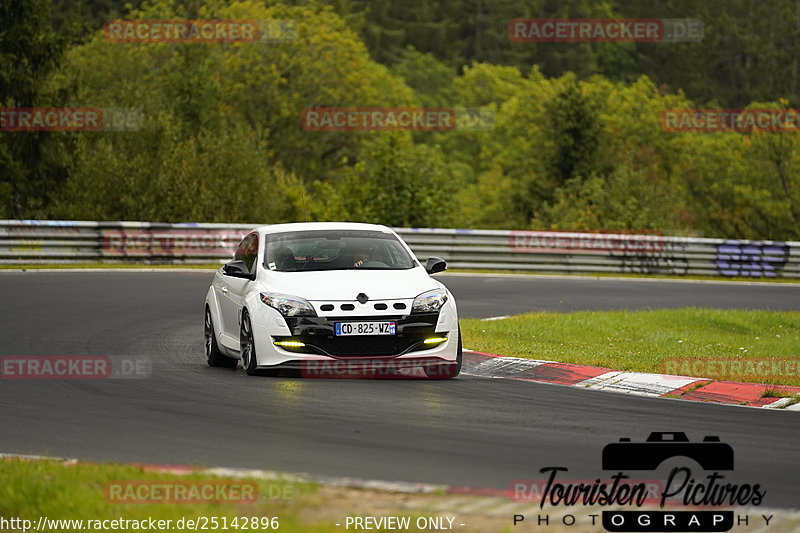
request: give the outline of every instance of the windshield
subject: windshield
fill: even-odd
[[[412,268],[417,264],[394,234],[379,231],[357,230],[318,230],[275,234],[266,236],[266,247],[264,265],[268,270],[286,272],[359,269],[364,270],[395,270]]]

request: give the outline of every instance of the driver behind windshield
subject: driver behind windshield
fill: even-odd
[[[355,269],[363,266],[372,259],[371,249],[370,247],[361,245],[357,245],[352,252],[353,263],[352,265]]]

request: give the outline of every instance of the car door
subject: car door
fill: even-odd
[[[244,295],[248,285],[253,281],[249,279],[223,275],[218,294],[222,317],[222,332],[238,342],[241,310],[243,305]],[[234,257],[234,261],[243,261],[251,274],[255,274],[259,243],[258,234],[254,232],[246,236],[237,248]]]

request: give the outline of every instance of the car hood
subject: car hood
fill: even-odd
[[[429,276],[423,268],[416,267],[408,270],[350,270],[291,272],[269,272],[265,280],[266,290],[294,295],[313,301],[355,301],[358,294],[364,292],[371,300],[384,299],[406,299],[413,298],[426,291],[441,287],[441,284]]]

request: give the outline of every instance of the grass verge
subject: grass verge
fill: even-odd
[[[418,517],[440,516],[457,497],[440,494],[411,494],[321,485],[286,479],[256,480],[255,501],[240,503],[171,503],[164,501],[125,503],[113,498],[112,494],[141,495],[135,484],[155,483],[157,488],[147,488],[147,495],[156,494],[166,495],[177,494],[177,486],[187,486],[187,482],[212,482],[229,481],[240,487],[254,481],[242,478],[228,478],[199,473],[184,475],[147,471],[135,465],[67,463],[54,460],[21,460],[17,458],[0,458],[0,519],[30,519],[29,529],[35,529],[40,518],[49,520],[43,530],[58,533],[70,531],[206,531],[266,531],[328,533],[345,531],[346,516],[408,516],[413,524]],[[479,531],[510,531],[509,516],[470,515],[448,513],[465,526],[453,528],[468,533]],[[137,527],[127,521],[93,528],[95,521],[127,520],[170,520],[166,527],[148,525]],[[4,531],[24,531],[18,522],[10,527],[0,527]],[[74,523],[54,523],[53,520],[82,520],[81,528]],[[268,519],[278,517],[277,530]],[[188,520],[197,520],[197,527],[189,527]],[[109,489],[122,484],[126,489]],[[134,482],[131,490],[125,482]],[[483,498],[474,496],[475,504]],[[374,531],[389,531],[377,527]],[[556,530],[565,533],[568,528]]]
[[[465,318],[461,322],[465,346],[477,351],[520,357],[604,367],[616,370],[687,375],[714,379],[800,386],[800,312],[784,312],[686,308],[671,310],[553,313],[547,312],[524,314],[502,320],[486,321]]]
[[[0,516],[30,519],[35,525],[40,517],[58,520],[76,520],[139,519],[171,520],[174,525],[180,518],[218,517],[232,519],[237,516],[279,516],[280,531],[334,531],[333,528],[308,528],[299,524],[295,507],[298,501],[313,499],[316,487],[310,484],[301,484],[278,480],[258,482],[259,488],[255,493],[260,501],[253,503],[216,503],[212,501],[192,504],[166,503],[154,498],[150,503],[120,503],[108,497],[108,483],[135,482],[181,483],[204,480],[218,481],[223,478],[199,474],[179,475],[145,471],[141,467],[109,464],[85,464],[71,465],[49,460],[26,461],[12,458],[0,459]],[[62,523],[62,527],[49,527],[45,529],[53,532],[81,529]],[[120,531],[133,529],[129,527]],[[176,527],[171,530],[182,530]]]

